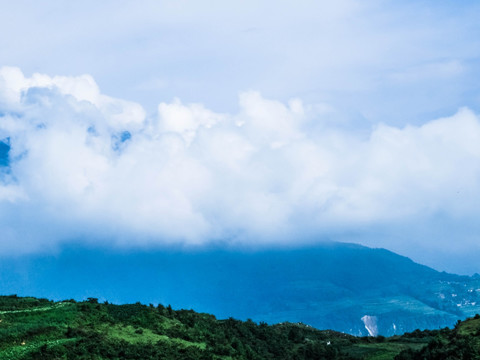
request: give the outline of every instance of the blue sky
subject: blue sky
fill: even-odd
[[[480,271],[473,254],[480,254],[477,220],[480,214],[480,92],[478,81],[480,70],[480,5],[472,1],[342,1],[316,1],[104,1],[100,2],[22,1],[0,4],[4,19],[0,25],[0,138],[10,146],[8,165],[2,167],[0,190],[0,253],[7,256],[56,250],[73,242],[121,248],[150,249],[165,245],[198,246],[217,244],[224,246],[297,246],[327,239],[354,242],[391,249],[437,269],[468,273]]]

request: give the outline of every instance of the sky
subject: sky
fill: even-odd
[[[73,243],[117,249],[156,249],[163,246],[192,247],[299,247],[327,240],[352,242],[390,249],[436,269],[460,273],[479,273],[480,159],[480,34],[480,4],[474,1],[232,1],[89,1],[20,1],[0,3],[0,111],[0,255],[5,257],[56,251]]]

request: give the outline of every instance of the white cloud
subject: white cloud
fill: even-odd
[[[354,112],[370,119],[403,125],[402,121],[422,121],[438,111],[450,113],[462,105],[476,107],[478,103],[468,94],[478,92],[478,66],[475,60],[480,56],[478,10],[478,2],[401,1],[355,0],[282,2],[268,0],[220,1],[127,0],[121,2],[106,0],[100,2],[91,0],[62,4],[57,1],[24,1],[3,1],[0,8],[4,18],[0,25],[0,33],[10,35],[0,37],[0,65],[18,65],[27,73],[39,72],[51,74],[92,74],[104,90],[121,98],[138,100],[152,113],[161,99],[171,99],[176,96],[184,102],[201,102],[212,108],[232,112],[236,105],[235,95],[238,89],[256,89],[266,96],[283,100],[296,97],[313,102],[327,100],[348,114]]]
[[[314,235],[318,238],[337,232],[379,225],[406,223],[432,218],[441,213],[452,219],[480,215],[480,206],[476,200],[480,195],[480,121],[469,109],[462,109],[453,116],[430,121],[421,126],[394,127],[383,124],[376,125],[367,137],[331,126],[326,113],[295,99],[286,104],[264,98],[257,92],[240,93],[238,114],[217,114],[200,104],[182,104],[180,100],[160,104],[156,115],[147,116],[140,105],[103,95],[91,76],[53,77],[36,74],[28,79],[17,68],[1,68],[0,73],[0,138],[10,140],[10,169],[2,174],[0,190],[0,227],[8,233],[0,246],[1,251],[33,250],[80,238],[136,246],[171,243],[200,244],[216,241],[280,243]]]
[[[175,99],[173,103],[169,104],[165,103],[161,103],[158,107],[159,124],[160,128],[156,131],[165,132],[170,132],[179,134],[188,145],[195,139],[196,134],[200,127],[210,128],[223,119],[223,115],[216,114],[204,108],[203,104],[192,104],[184,106],[179,99]]]

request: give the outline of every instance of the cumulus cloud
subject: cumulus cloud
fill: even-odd
[[[419,126],[394,127],[378,123],[366,137],[333,125],[317,107],[305,105],[298,98],[285,103],[263,98],[258,92],[250,91],[239,94],[239,111],[235,114],[218,113],[200,104],[183,104],[179,99],[159,104],[157,113],[148,116],[139,104],[110,97],[101,93],[92,76],[52,77],[36,74],[27,79],[18,68],[1,68],[0,73],[0,139],[10,147],[7,164],[1,168],[0,199],[0,226],[3,232],[0,248],[3,252],[27,250],[31,251],[73,240],[104,241],[125,246],[145,246],[167,244],[203,244],[217,241],[270,244],[300,241],[304,238],[328,236],[332,232],[382,224],[407,222],[431,217],[441,213],[453,219],[480,214],[480,206],[476,200],[480,194],[480,121],[469,109],[462,109],[452,116],[431,121]]]

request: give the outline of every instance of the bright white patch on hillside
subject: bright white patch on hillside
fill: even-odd
[[[368,332],[369,336],[376,337],[378,334],[377,317],[375,316],[364,315],[361,319],[364,324],[366,329]]]

